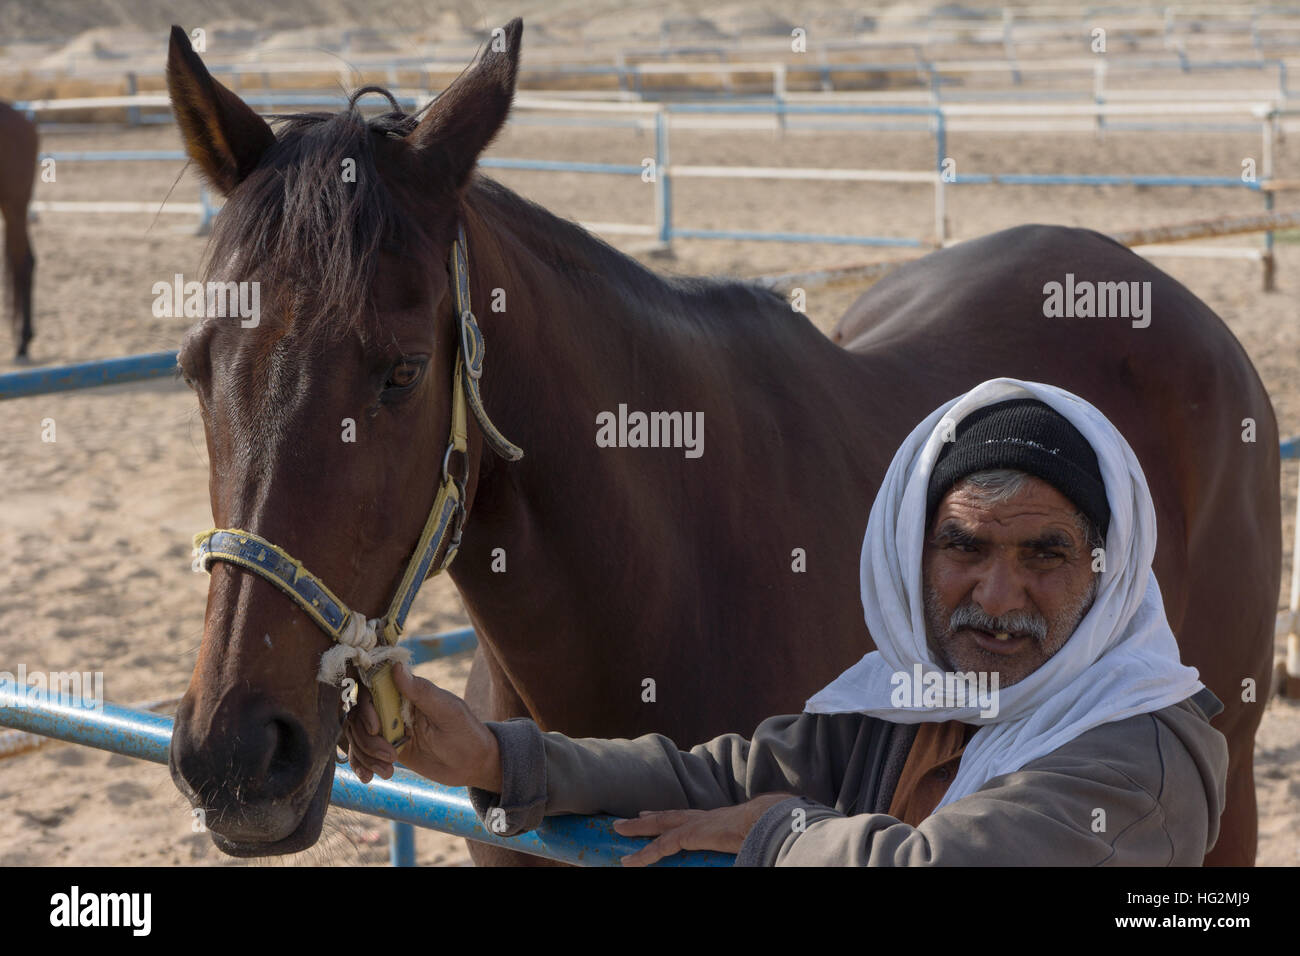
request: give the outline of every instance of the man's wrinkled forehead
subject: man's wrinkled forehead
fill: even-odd
[[[980,547],[988,547],[996,544],[1013,546],[1026,550],[1059,549],[1074,550],[1081,544],[1076,530],[1066,525],[1058,525],[1054,522],[1039,530],[1009,529],[1003,535],[996,526],[991,531],[989,525],[963,520],[962,516],[953,514],[936,521],[930,540],[932,544]]]
[[[1075,549],[1083,544],[1084,522],[1078,507],[1057,489],[1045,481],[1029,476],[1021,490],[1012,497],[1001,502],[989,502],[969,492],[967,486],[960,482],[947,492],[936,510],[927,533],[931,544],[1012,545],[1025,548],[1044,547]]]

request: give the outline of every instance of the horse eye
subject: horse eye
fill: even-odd
[[[397,363],[390,371],[385,384],[385,389],[400,390],[412,387],[419,379],[424,367],[424,362],[404,360]]]

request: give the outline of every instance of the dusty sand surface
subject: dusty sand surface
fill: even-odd
[[[190,571],[190,536],[210,524],[206,453],[196,403],[183,385],[163,381],[12,401],[0,405],[0,451],[5,487],[0,506],[0,662],[23,661],[29,670],[103,670],[107,700],[126,704],[181,694],[189,681],[201,635],[207,579]],[[216,852],[206,834],[192,833],[190,812],[163,767],[60,743],[0,762],[0,864],[102,864],[249,865]],[[42,365],[176,348],[186,322],[151,316],[151,284],[174,274],[197,275],[203,245],[185,216],[45,215],[32,229],[38,258],[34,358]],[[673,200],[680,226],[923,236],[931,229],[930,194],[924,186],[698,180],[678,182]],[[1243,157],[1259,155],[1257,135],[1111,134],[1107,137],[953,134],[948,149],[963,170],[1237,174]],[[1244,261],[1161,259],[1155,261],[1215,309],[1245,345],[1272,397],[1284,436],[1300,434],[1300,244],[1278,246],[1278,292],[1262,294],[1258,266]],[[1108,231],[1262,208],[1260,197],[1229,190],[963,187],[949,192],[949,214],[955,236],[968,238],[1023,222],[1056,222]],[[933,160],[929,136],[909,133],[681,131],[673,136],[673,160],[680,163],[844,166],[921,170]],[[1261,819],[1260,864],[1300,864],[1300,706],[1268,701],[1255,757]],[[496,177],[557,213],[580,220],[651,222],[652,189],[635,179],[511,171]],[[829,246],[680,241],[674,261],[653,260],[656,269],[747,276],[882,258],[888,253]],[[634,131],[550,129],[520,124],[506,130],[489,155],[637,163],[654,152],[652,136]],[[38,199],[164,199],[182,163],[81,164],[59,164],[57,182],[38,185]],[[384,821],[331,808],[321,844],[305,854],[257,864],[377,865],[387,861]],[[44,149],[180,148],[172,128],[46,134]],[[414,632],[428,633],[468,623],[449,580],[427,585],[410,616]],[[420,830],[416,848],[422,864],[465,865],[469,859],[463,841]],[[811,291],[807,311],[826,332],[860,290]],[[421,667],[421,673],[459,694],[469,671],[468,655]],[[1281,488],[1286,542],[1293,540],[1297,463],[1284,465]],[[1278,175],[1300,178],[1300,141],[1279,147]],[[173,201],[193,202],[198,186],[188,171],[172,192]],[[0,337],[0,371],[10,370],[8,334]],[[45,418],[56,420],[57,442],[40,440]]]

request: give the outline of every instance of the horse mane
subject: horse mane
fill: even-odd
[[[294,290],[289,299],[294,332],[309,339],[320,334],[334,337],[358,331],[368,339],[379,332],[372,296],[381,251],[429,262],[436,240],[414,214],[415,203],[393,193],[376,164],[380,140],[407,137],[418,125],[420,113],[404,113],[389,90],[373,86],[354,91],[342,112],[275,115],[276,141],[251,175],[237,189],[215,221],[206,259],[207,268],[231,266],[245,278],[254,270],[258,280]],[[578,226],[476,171],[467,190],[466,203],[509,229],[527,233],[529,250],[577,283],[603,281],[643,312],[705,316],[733,311],[738,298],[752,310],[775,306],[789,313],[785,299],[756,284],[727,278],[663,276]],[[367,92],[387,97],[393,109],[367,120],[356,103]],[[347,159],[355,163],[355,181],[345,181],[342,174]]]

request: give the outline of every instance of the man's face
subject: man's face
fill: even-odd
[[[1069,638],[1095,598],[1091,551],[1076,517],[1078,508],[1052,485],[1030,476],[1021,490],[1008,501],[992,504],[979,500],[968,485],[958,482],[939,504],[923,554],[923,578],[927,632],[931,652],[942,666],[952,671],[998,672],[1001,688],[1024,679],[1055,654]]]

